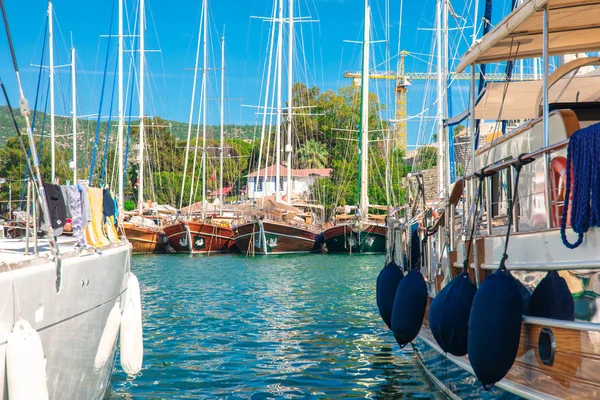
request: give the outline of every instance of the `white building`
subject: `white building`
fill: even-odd
[[[250,173],[247,177],[247,195],[249,199],[254,199],[276,195],[275,183],[277,170],[274,164],[264,169]],[[317,178],[331,177],[333,170],[328,168],[324,169],[291,169],[292,189],[292,198],[305,198],[310,196],[310,186],[314,183]],[[283,199],[287,199],[287,168],[283,165],[279,165],[280,183],[279,191]],[[265,171],[266,173],[266,182],[265,179]]]

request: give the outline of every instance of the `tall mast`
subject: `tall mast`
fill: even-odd
[[[279,0],[278,20],[279,24],[277,50],[277,96],[276,105],[277,109],[276,118],[276,144],[275,148],[276,156],[276,173],[275,186],[276,200],[278,203],[281,199],[281,194],[279,189],[281,180],[280,171],[281,138],[282,102],[282,71],[283,21],[283,0]]]
[[[206,108],[207,110],[206,103],[207,65],[207,17],[208,11],[207,4],[207,0],[203,0],[203,10],[204,8],[203,17],[203,64],[202,87],[202,128],[202,195],[202,217],[205,217],[206,187]]]
[[[369,75],[370,53],[370,8],[367,0],[365,0],[365,10],[363,42],[363,53],[361,81],[361,113],[360,126],[361,146],[359,150],[360,170],[359,187],[360,191],[359,208],[361,220],[368,221],[368,208],[369,204],[368,195],[368,147],[369,139],[368,135],[369,119]]]
[[[77,184],[77,141],[76,137],[77,133],[77,129],[76,102],[76,64],[75,49],[73,46],[71,49],[71,69],[72,91],[72,144],[73,180],[73,184]]]
[[[446,163],[444,131],[443,124],[443,110],[444,86],[446,83],[444,80],[443,55],[442,49],[443,45],[442,22],[443,18],[444,0],[438,0],[436,6],[436,29],[437,39],[436,43],[437,57],[437,63],[436,67],[437,73],[437,113],[436,117],[437,127],[438,151],[438,189],[440,194],[445,191],[445,167]]]
[[[119,215],[122,219],[123,214],[124,192],[124,155],[123,142],[124,120],[123,87],[123,0],[118,0],[118,11],[119,15],[118,28],[118,150],[118,201],[118,207]]]
[[[224,82],[225,76],[225,40],[224,35],[221,39],[221,96],[220,119],[220,193],[219,198],[220,216],[223,212],[223,163],[224,141],[224,92],[225,86]]]
[[[145,0],[140,0],[139,23],[139,53],[140,51],[139,64],[139,116],[140,120],[139,125],[139,178],[138,197],[138,209],[141,216],[143,213],[143,199],[144,193],[143,189],[144,185],[144,108],[145,55]]]
[[[287,130],[287,144],[285,149],[287,154],[287,185],[286,189],[287,203],[291,205],[292,201],[292,193],[293,187],[291,178],[292,160],[292,112],[293,104],[292,106],[293,97],[292,93],[293,87],[293,56],[294,34],[294,0],[289,0],[288,7],[289,24],[288,41],[288,106],[287,115],[288,119]]]
[[[50,117],[51,131],[50,135],[51,143],[51,182],[54,183],[55,179],[55,102],[55,97],[54,93],[55,87],[54,79],[55,75],[54,56],[53,23],[53,6],[51,0],[48,3],[48,13],[49,55],[49,69],[50,91]]]

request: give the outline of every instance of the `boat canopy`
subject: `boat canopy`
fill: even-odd
[[[581,52],[597,51],[600,47],[600,0],[525,0],[522,4],[501,21],[494,29],[468,50],[457,67],[459,73],[472,64],[483,64],[517,59],[539,57],[543,55],[543,11],[546,6],[548,10],[549,38],[549,55],[560,55]]]
[[[475,108],[475,118],[485,120],[508,120],[533,119],[540,116],[540,95],[542,88],[542,80],[530,81],[492,82],[486,84],[485,93]],[[593,102],[600,101],[600,76],[571,77],[559,79],[549,90],[549,103],[564,103]]]

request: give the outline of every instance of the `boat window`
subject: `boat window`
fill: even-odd
[[[510,173],[510,169],[503,169],[491,177],[492,193],[492,218],[508,216],[509,205],[511,189]]]

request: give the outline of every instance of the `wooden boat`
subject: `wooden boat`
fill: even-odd
[[[254,222],[245,223],[235,226],[233,230],[235,237],[235,242],[240,252],[251,255],[281,254],[294,253],[305,253],[318,250],[316,243],[317,233],[308,229],[293,226],[288,224],[271,221],[263,221],[259,220]]]
[[[600,276],[600,229],[592,223],[584,233],[578,230],[587,206],[594,210],[600,205],[590,191],[600,184],[598,174],[591,174],[588,181],[581,178],[590,166],[574,161],[583,157],[598,158],[591,146],[571,146],[599,130],[598,106],[597,85],[589,82],[590,77],[577,78],[576,71],[582,66],[600,64],[598,56],[567,61],[550,75],[544,75],[544,83],[523,82],[540,90],[523,91],[518,82],[508,85],[499,99],[514,98],[518,104],[512,104],[510,112],[515,119],[530,120],[530,112],[537,114],[529,122],[473,151],[471,163],[474,171],[448,189],[441,217],[422,218],[416,214],[390,221],[389,257],[402,267],[408,247],[402,238],[410,233],[407,222],[423,224],[418,237],[430,232],[428,248],[419,267],[427,286],[427,307],[418,336],[412,343],[420,361],[434,382],[451,398],[492,398],[513,395],[523,398],[598,398],[600,365],[600,292],[598,284]],[[475,302],[500,274],[509,274],[518,280],[531,297],[524,304],[520,327],[516,332],[516,355],[503,378],[488,393],[477,381],[479,367],[474,362],[476,356],[472,327],[475,305],[470,310],[468,355],[456,356],[447,353],[432,332],[434,320],[428,310],[444,287],[464,269],[478,289]],[[526,0],[469,50],[460,63],[457,72],[477,64],[509,60],[514,57],[512,43],[519,40],[521,57],[538,57],[544,54],[558,55],[575,52],[597,52],[600,46],[597,40],[590,40],[589,18],[600,15],[600,4],[582,1]],[[559,286],[553,286],[546,304],[552,315],[540,315],[535,296],[541,281],[549,276],[551,271],[557,271]],[[477,212],[476,189],[483,186],[481,215]],[[567,247],[565,241],[572,242],[577,235],[574,230],[584,238],[579,245]],[[468,218],[463,226],[459,217],[460,204],[464,204],[462,214]],[[565,157],[569,157],[573,170],[563,165]],[[577,86],[571,91],[565,76]],[[591,101],[585,101],[592,90],[596,93]],[[575,189],[570,197],[569,178]],[[554,27],[550,30],[544,20],[551,21]],[[471,225],[475,228],[476,235],[470,235]],[[518,85],[512,94],[510,85]],[[560,291],[563,301],[556,301]],[[488,308],[493,304],[477,303]],[[490,349],[499,345],[489,342]]]
[[[156,226],[149,226],[137,224],[130,222],[124,222],[123,227],[126,236],[132,246],[132,251],[134,254],[147,253],[157,253],[164,252],[167,244],[167,239],[162,227]]]
[[[361,223],[357,224],[351,223],[342,223],[327,229],[323,232],[324,239],[328,253],[346,253],[350,254],[355,253],[371,254],[376,253],[384,253],[387,229],[386,225],[380,225],[369,223]]]
[[[216,221],[207,221],[193,220],[191,221],[179,221],[175,223],[164,227],[164,230],[170,246],[178,253],[211,253],[216,252],[220,253],[237,251],[232,229],[229,224]]]

